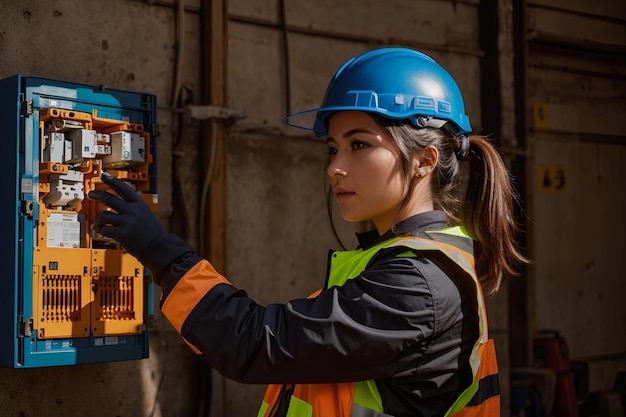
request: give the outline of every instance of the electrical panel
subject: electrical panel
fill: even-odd
[[[153,312],[152,287],[149,274],[140,263],[114,241],[97,233],[94,227],[94,217],[97,211],[109,208],[86,198],[89,191],[108,189],[99,176],[105,171],[131,184],[156,213],[155,138],[157,134],[155,95],[119,90],[20,75],[0,80],[0,115],[2,158],[0,166],[3,194],[0,204],[0,269],[0,367],[28,368],[148,358],[149,320]]]

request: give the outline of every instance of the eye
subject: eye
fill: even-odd
[[[363,149],[369,146],[367,143],[360,141],[356,140],[350,143],[353,150],[358,150]]]
[[[327,153],[327,154],[331,155],[331,156],[336,154],[337,152],[337,151],[336,147],[332,146],[328,146]]]

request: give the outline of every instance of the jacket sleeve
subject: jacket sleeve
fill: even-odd
[[[161,279],[164,288],[163,313],[192,348],[220,373],[237,381],[249,383],[306,383],[343,382],[396,376],[405,367],[409,374],[414,372],[416,361],[428,348],[429,342],[440,330],[437,325],[453,318],[435,317],[433,291],[438,291],[437,303],[456,302],[458,294],[440,294],[452,288],[438,288],[442,272],[429,261],[417,258],[394,258],[381,260],[341,287],[332,287],[309,299],[296,299],[284,304],[257,305],[244,291],[233,286],[206,261],[194,255],[188,255],[170,267]]]

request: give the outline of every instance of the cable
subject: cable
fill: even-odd
[[[199,234],[199,253],[204,256],[205,250],[205,213],[212,174],[215,162],[215,157],[217,145],[217,139],[215,122],[212,122],[210,127],[211,131],[211,140],[208,165],[206,169],[201,195],[199,213],[200,213],[199,224],[200,233]]]
[[[182,85],[184,58],[185,28],[185,7],[184,0],[177,0],[176,19],[176,47],[177,49],[175,65],[175,75],[172,94],[172,102],[171,104],[173,108],[177,107]]]
[[[279,0],[280,25],[281,27],[282,41],[284,62],[283,62],[285,78],[285,114],[287,115],[291,114],[291,101],[290,78],[290,63],[289,54],[288,31],[286,20],[285,4],[284,0]]]

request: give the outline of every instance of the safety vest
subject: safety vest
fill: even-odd
[[[445,237],[443,241],[454,241],[455,245],[439,241],[414,237],[400,237],[389,240],[366,250],[342,251],[333,252],[327,287],[342,286],[347,280],[357,276],[366,268],[374,255],[384,248],[406,247],[407,251],[396,256],[421,256],[426,258],[435,255],[434,250],[460,268],[454,268],[458,273],[464,275],[463,279],[472,279],[476,286],[477,301],[480,318],[480,337],[473,349],[470,358],[473,375],[473,383],[463,391],[444,416],[465,417],[500,416],[500,401],[497,365],[493,340],[488,338],[487,316],[481,288],[475,272],[473,255],[457,246],[471,245],[471,240],[461,227],[454,227],[435,232],[428,232],[437,240],[437,235]],[[257,417],[391,417],[383,412],[383,404],[375,380],[350,383],[274,385],[269,385],[267,389]],[[277,410],[281,403],[286,406],[288,410]],[[286,395],[289,401],[281,401]]]

